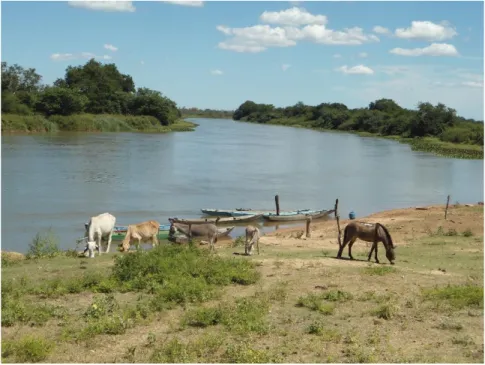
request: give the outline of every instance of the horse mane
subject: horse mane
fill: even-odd
[[[394,248],[394,246],[392,238],[389,232],[385,226],[380,223],[376,223],[377,228],[378,227],[380,226],[383,230],[392,248]]]

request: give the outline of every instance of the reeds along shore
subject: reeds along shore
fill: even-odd
[[[32,115],[28,116],[2,113],[2,132],[11,133],[36,133],[66,131],[77,132],[155,132],[160,133],[175,132],[192,131],[196,128],[197,124],[181,119],[168,126],[162,126],[158,120],[154,117],[148,116],[138,116],[116,115],[102,114],[98,115],[88,114],[80,114],[68,116],[63,116],[55,115],[48,118],[40,115]]]

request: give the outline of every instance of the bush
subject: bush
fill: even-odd
[[[57,256],[61,252],[58,245],[59,239],[55,234],[52,229],[48,229],[44,234],[38,232],[29,247],[26,257],[29,259],[33,259],[47,257],[51,258]]]

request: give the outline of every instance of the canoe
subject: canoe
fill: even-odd
[[[311,217],[313,219],[317,219],[325,217],[334,212],[334,210],[298,210],[300,211],[288,212],[282,212],[279,216],[274,213],[266,214],[262,215],[264,219],[270,221],[279,221],[283,222],[292,221],[297,221],[306,220],[307,217]]]
[[[219,218],[217,224],[229,223],[241,223],[259,220],[262,218],[263,214],[254,214],[252,215],[248,215],[237,217],[227,217]],[[188,224],[195,224],[212,223],[216,224],[216,222],[217,218],[211,218],[189,219],[184,219],[172,218],[175,223]]]
[[[235,227],[236,226],[232,226],[228,227],[218,228],[218,232],[217,237],[219,239],[229,236],[229,235]],[[174,236],[179,237],[183,237],[187,238],[188,237],[184,234],[182,233],[178,233]],[[194,234],[193,237],[204,237],[202,236],[198,236]]]
[[[125,238],[126,234],[126,230],[124,231],[117,231],[113,232],[112,239],[113,240],[121,240]],[[157,236],[159,240],[168,240],[169,234],[169,230],[160,230]]]
[[[236,226],[232,226],[228,227],[218,228],[218,233],[217,237],[222,238],[228,236],[232,231],[235,227]],[[121,240],[125,238],[126,234],[126,230],[124,231],[115,231],[112,236],[112,240]],[[168,240],[169,236],[169,229],[165,229],[167,230],[160,230],[157,236],[159,240]],[[185,235],[181,234],[178,233],[174,236],[183,236]]]
[[[214,209],[201,209],[202,213],[208,215],[212,216],[227,217],[242,217],[250,215],[269,214],[276,214],[276,210],[254,210],[250,209],[244,210],[239,208],[234,210]],[[280,214],[284,212],[286,211],[280,211]]]
[[[117,233],[122,233],[120,232],[126,233],[127,229],[127,226],[115,226],[114,228],[114,232]],[[170,224],[163,224],[165,225],[160,225],[159,230],[162,231],[169,230],[170,228]]]

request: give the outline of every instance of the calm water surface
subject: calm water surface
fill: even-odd
[[[200,208],[235,208],[274,209],[274,194],[279,193],[281,209],[331,209],[338,197],[342,216],[354,209],[358,217],[382,210],[428,204],[445,203],[447,194],[452,194],[452,202],[483,202],[483,161],[450,159],[412,151],[409,146],[386,140],[339,133],[321,133],[308,130],[234,122],[229,120],[195,119],[201,125],[193,132],[160,135],[137,133],[60,133],[55,135],[19,136],[2,136],[2,249],[24,252],[37,232],[52,227],[60,238],[62,248],[73,248],[76,238],[83,236],[83,224],[93,215],[108,211],[116,216],[118,226],[155,218],[165,225],[169,217],[200,217]],[[242,229],[235,229],[234,235],[242,234]]]

